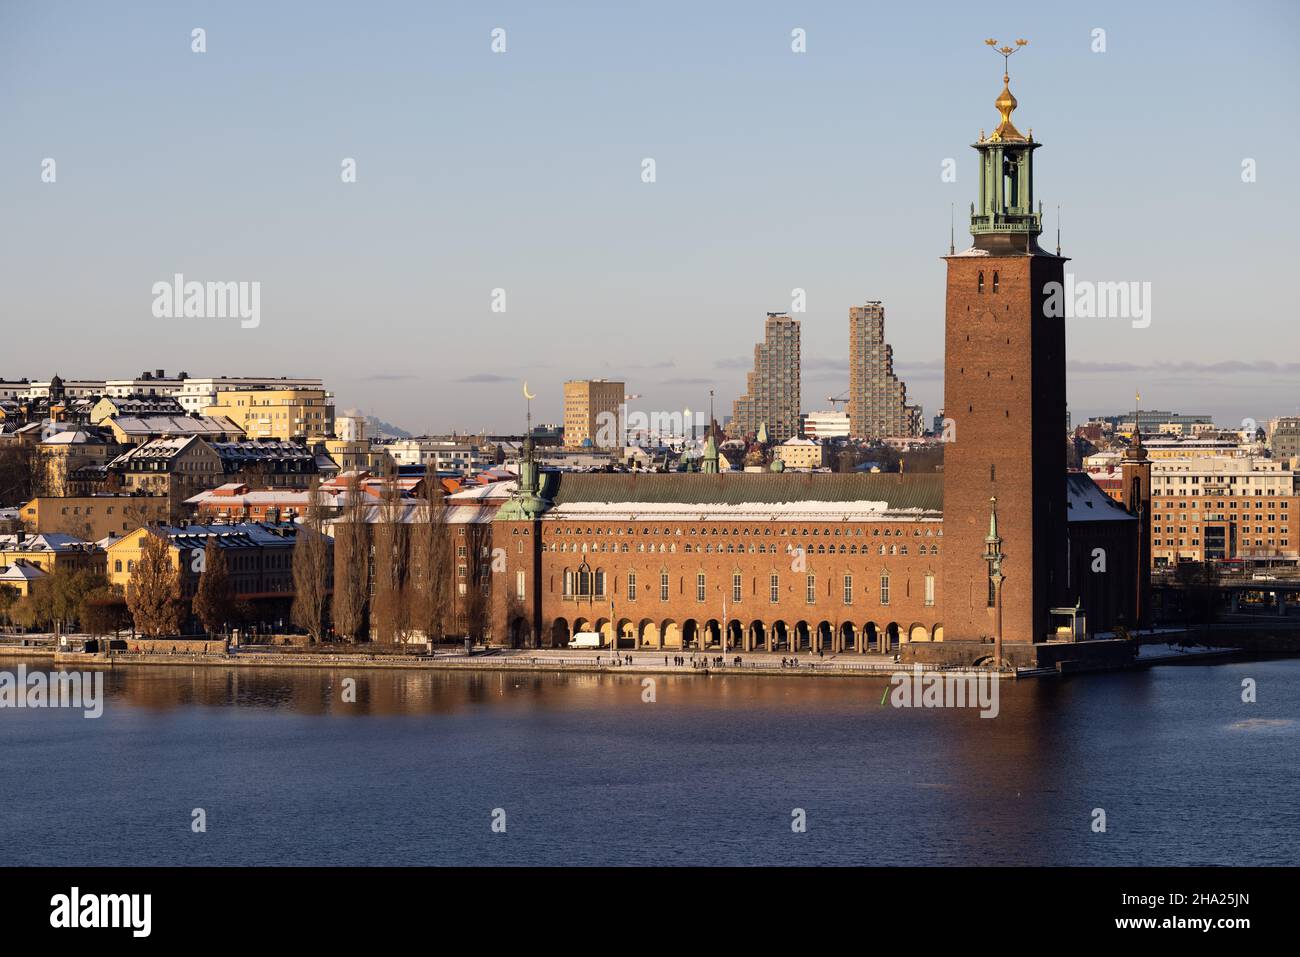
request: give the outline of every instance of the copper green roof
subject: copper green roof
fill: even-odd
[[[885,502],[890,509],[921,509],[938,512],[943,508],[943,475],[935,473],[902,474],[896,473],[747,472],[726,474],[681,473],[671,474],[550,473],[546,474],[544,496],[556,506],[599,503],[627,503],[705,505],[773,504],[807,502]]]

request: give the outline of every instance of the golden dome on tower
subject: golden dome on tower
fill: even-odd
[[[1004,86],[995,103],[1001,117],[999,125],[988,138],[987,142],[1027,142],[1026,137],[1017,130],[1011,119],[1011,115],[1018,105],[1017,101],[1009,88],[1009,70],[1003,76]],[[1004,58],[1004,67],[1009,61],[1009,57],[1027,44],[1028,40],[1020,39],[1015,41],[1015,47],[1005,46],[999,48],[995,39],[989,39],[984,42]]]
[[[1012,141],[1025,142],[1026,138],[1017,130],[1011,119],[1011,114],[1019,104],[1009,89],[1009,75],[1004,75],[1004,87],[995,102],[995,106],[1000,113],[1001,121],[988,140],[993,142]]]

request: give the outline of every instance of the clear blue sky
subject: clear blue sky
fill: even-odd
[[[722,412],[738,392],[766,310],[788,309],[792,287],[808,290],[803,332],[805,409],[847,388],[847,308],[881,298],[899,370],[929,416],[940,406],[944,270],[950,203],[961,215],[975,195],[975,136],[994,125],[1002,65],[981,40],[1031,39],[1011,63],[1018,124],[1046,145],[1036,154],[1038,196],[1063,210],[1065,250],[1079,279],[1151,281],[1151,327],[1095,320],[1070,323],[1070,398],[1073,416],[1129,409],[1138,386],[1145,406],[1211,413],[1224,422],[1300,411],[1300,334],[1293,291],[1297,256],[1300,6],[1293,2],[1032,4],[992,15],[986,5],[805,3],[42,3],[6,1],[0,8],[0,272],[4,329],[0,376],[126,376],[155,366],[201,374],[321,374],[339,401],[415,430],[519,428],[519,381],[530,380],[538,420],[559,420],[565,378],[625,377],[640,409],[700,408],[714,386]],[[150,287],[178,271],[195,280],[261,281],[262,323],[153,318]],[[206,28],[208,53],[191,53],[191,28]],[[657,160],[657,183],[640,182],[641,158]],[[339,181],[344,157],[357,159],[358,183]],[[808,53],[790,52],[792,28],[806,29]],[[507,30],[507,53],[490,52],[492,28]],[[489,311],[494,287],[507,290],[507,313]],[[43,158],[57,160],[57,183],[41,183]],[[957,183],[940,181],[946,157],[959,161]],[[1245,157],[1257,160],[1258,182],[1240,181]],[[1095,27],[1106,29],[1106,53],[1091,52]]]

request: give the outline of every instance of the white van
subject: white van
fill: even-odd
[[[598,649],[602,647],[602,634],[595,632],[577,632],[573,637],[567,646],[571,648]]]

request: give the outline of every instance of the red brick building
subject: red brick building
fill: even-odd
[[[491,534],[502,565],[493,576],[496,641],[519,647],[561,647],[578,631],[600,632],[606,646],[785,651],[863,651],[904,645],[907,657],[942,661],[1029,664],[1060,658],[1060,643],[1075,640],[1069,623],[1086,620],[1089,634],[1141,621],[1145,576],[1138,531],[1150,506],[1149,462],[1125,462],[1125,503],[1114,503],[1083,474],[1066,475],[1065,313],[1054,308],[1063,286],[1065,257],[1040,248],[1041,212],[1034,207],[1032,161],[1039,144],[1017,130],[1010,118],[1017,103],[1006,85],[996,102],[1002,122],[973,146],[980,154],[979,195],[971,216],[972,246],[947,256],[944,408],[956,431],[946,438],[943,474],[810,474],[538,475],[529,451],[521,470],[518,494],[498,512]]]

